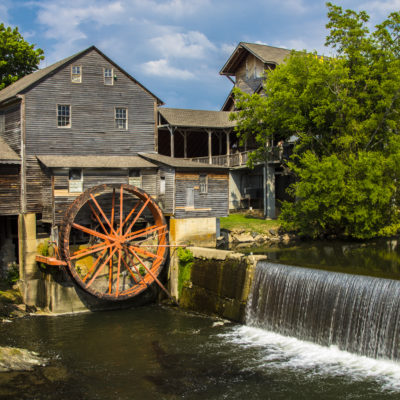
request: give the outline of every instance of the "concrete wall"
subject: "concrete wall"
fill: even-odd
[[[267,258],[264,256],[245,256],[239,253],[235,253],[228,251],[190,247],[190,249],[196,259],[191,267],[190,277],[188,281],[184,282],[179,302],[180,307],[193,311],[214,315],[234,321],[239,322],[244,322],[246,305],[250,291],[256,265],[259,260]]]

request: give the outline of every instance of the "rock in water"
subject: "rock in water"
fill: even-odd
[[[39,357],[37,353],[24,349],[12,347],[0,347],[0,372],[13,371],[28,371],[32,370],[36,366],[45,366],[47,359]]]

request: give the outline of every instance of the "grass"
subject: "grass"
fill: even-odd
[[[234,230],[244,230],[249,232],[266,233],[271,229],[278,229],[280,226],[277,220],[266,220],[255,216],[250,214],[242,213],[235,213],[220,219],[220,225],[221,229]]]

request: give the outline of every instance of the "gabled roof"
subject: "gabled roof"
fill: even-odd
[[[13,164],[20,164],[20,158],[17,153],[13,150],[11,148],[4,140],[4,139],[0,137],[0,163]]]
[[[11,85],[5,88],[0,91],[0,103],[13,98],[28,89],[35,84],[45,79],[52,74],[77,59],[93,50],[98,53],[127,76],[130,79],[144,89],[148,93],[157,100],[157,104],[163,104],[163,101],[161,100],[135,79],[98,49],[94,45],[84,50],[44,68],[34,72],[20,79]]]
[[[166,120],[169,125],[176,127],[208,128],[232,128],[236,125],[236,121],[230,121],[229,118],[230,112],[220,111],[195,110],[187,109],[164,108],[164,107],[158,109],[162,117]]]
[[[260,60],[265,64],[273,64],[277,65],[283,62],[285,58],[290,55],[291,50],[260,44],[240,42],[228,60],[223,67],[220,72],[221,75],[234,75],[238,66],[246,56],[248,53],[252,54]]]
[[[48,168],[156,168],[156,165],[138,156],[63,156],[41,155],[36,158]]]
[[[175,158],[154,153],[139,153],[140,156],[152,162],[165,165],[180,170],[229,170],[228,167],[214,165],[191,161],[185,159],[179,158]]]

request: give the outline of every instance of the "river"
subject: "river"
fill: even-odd
[[[400,364],[370,359],[340,351],[336,347],[327,348],[262,330],[185,312],[177,309],[153,305],[134,309],[80,314],[67,316],[24,318],[0,325],[0,344],[27,348],[48,359],[47,366],[37,367],[31,372],[0,373],[0,399],[66,399],[70,400],[115,399],[208,399],[308,399],[400,399]]]

